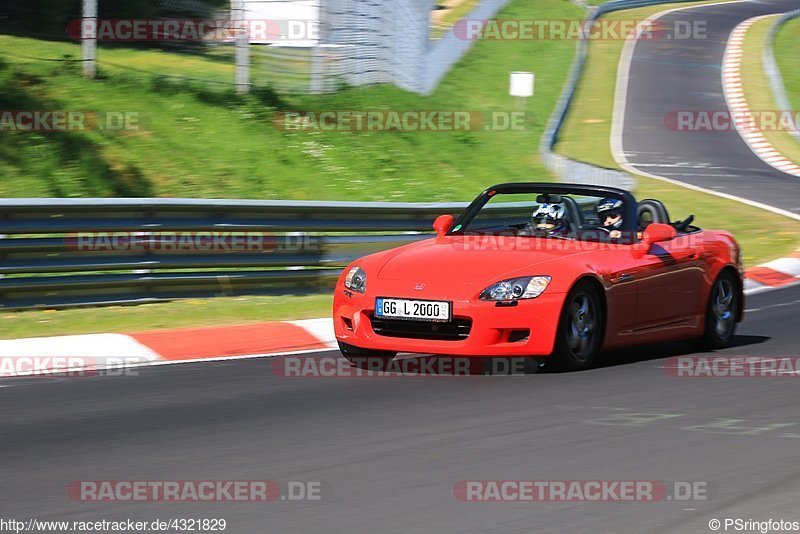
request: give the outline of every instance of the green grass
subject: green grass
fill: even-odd
[[[774,50],[778,64],[781,69],[782,75],[794,109],[800,109],[800,53],[797,46],[798,40],[800,40],[800,18],[795,18],[785,23],[778,33],[774,46]]]
[[[99,52],[101,79],[91,81],[80,77],[78,64],[37,61],[18,57],[79,57],[76,44],[39,41],[6,36],[0,39],[0,109],[84,109],[98,112],[121,111],[141,113],[143,129],[135,132],[5,133],[0,137],[0,197],[138,196],[285,199],[363,200],[468,200],[489,183],[522,179],[549,179],[534,149],[562,86],[575,48],[570,41],[480,41],[447,76],[434,94],[426,98],[385,85],[348,89],[329,95],[279,95],[262,87],[243,99],[220,87],[189,82],[169,82],[155,76],[121,68],[132,67],[162,74],[173,71],[188,77],[229,79],[230,64],[205,57],[118,48],[101,48]],[[537,94],[530,102],[526,131],[415,132],[279,132],[270,122],[276,110],[373,109],[435,109],[514,112],[516,101],[508,95],[508,72],[516,70],[536,70]],[[499,16],[504,17],[576,18],[582,10],[563,0],[515,0]]]
[[[436,38],[440,37],[458,21],[468,15],[478,4],[480,0],[459,0],[458,3],[448,10],[438,21],[434,22],[431,31],[431,37]]]
[[[798,42],[800,42],[800,18],[795,18],[783,25],[778,34],[774,46],[774,52],[790,101],[793,110],[800,110],[800,50],[798,50]]]
[[[314,318],[329,316],[333,298],[329,295],[312,295],[308,296],[263,297],[224,297],[209,299],[199,299],[131,306],[36,311],[6,312],[0,314],[2,325],[0,339],[7,339],[75,334],[118,332],[133,332],[169,328],[215,326],[253,323],[273,320]]]
[[[152,49],[130,48],[115,45],[105,47],[101,44],[98,53],[98,64],[103,73],[123,75],[128,72],[140,70],[149,75],[181,76],[229,84],[234,75],[233,50],[229,45],[210,49],[203,53],[197,48],[187,48],[180,52],[165,52],[156,48]],[[43,67],[41,59],[78,61],[81,57],[81,47],[78,42],[52,41],[6,35],[0,35],[0,48],[5,62],[12,66],[27,66],[35,72]],[[63,79],[54,80],[54,86]],[[46,65],[43,71],[47,72]]]
[[[758,21],[752,25],[745,35],[741,76],[746,100],[750,109],[754,111],[768,111],[779,110],[768,78],[764,71],[763,54],[769,32],[778,15]],[[794,162],[800,163],[800,142],[787,131],[761,131],[775,149]],[[791,54],[783,45],[781,48],[782,72],[794,74],[796,70],[800,65],[800,55],[795,47]],[[789,81],[799,84],[791,86],[796,100],[800,97],[800,81],[793,75]],[[800,25],[797,25],[797,34],[789,37],[800,38]],[[791,26],[785,29],[791,35],[795,28]],[[785,44],[786,36],[782,35],[781,42]],[[800,111],[800,105],[794,108]]]
[[[788,254],[800,245],[800,223],[759,209],[643,176],[637,176],[638,186],[635,194],[640,198],[656,197],[665,202],[673,219],[681,219],[693,213],[699,226],[711,229],[725,229],[731,231],[743,247],[745,266],[753,266]],[[609,148],[618,65],[624,41],[592,41],[585,70],[555,151],[573,159],[611,168],[618,167]],[[608,18],[641,20],[657,12],[686,4],[669,4],[613,13]]]

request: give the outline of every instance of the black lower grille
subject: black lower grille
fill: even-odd
[[[383,319],[370,316],[373,331],[377,334],[383,336],[404,338],[457,341],[466,339],[469,335],[473,320],[466,318],[455,318],[449,322],[436,322],[405,320]]]

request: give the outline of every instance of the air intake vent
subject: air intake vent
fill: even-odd
[[[446,323],[438,322],[381,319],[370,316],[373,331],[378,335],[390,337],[437,340],[457,341],[466,339],[469,335],[473,320],[466,318],[455,318],[451,321]]]

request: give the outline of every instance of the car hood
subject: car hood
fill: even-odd
[[[378,279],[391,280],[470,282],[474,283],[493,282],[506,275],[547,275],[555,266],[546,264],[563,260],[583,253],[571,242],[529,237],[491,236],[449,236],[424,241],[398,249],[386,257],[378,273]],[[524,269],[526,273],[517,273]]]

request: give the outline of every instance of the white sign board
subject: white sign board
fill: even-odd
[[[534,94],[535,74],[531,72],[510,72],[510,95],[517,97],[532,97]]]
[[[320,21],[319,0],[244,0],[244,18],[249,31],[250,43],[305,47],[318,45],[319,40],[319,25]]]

